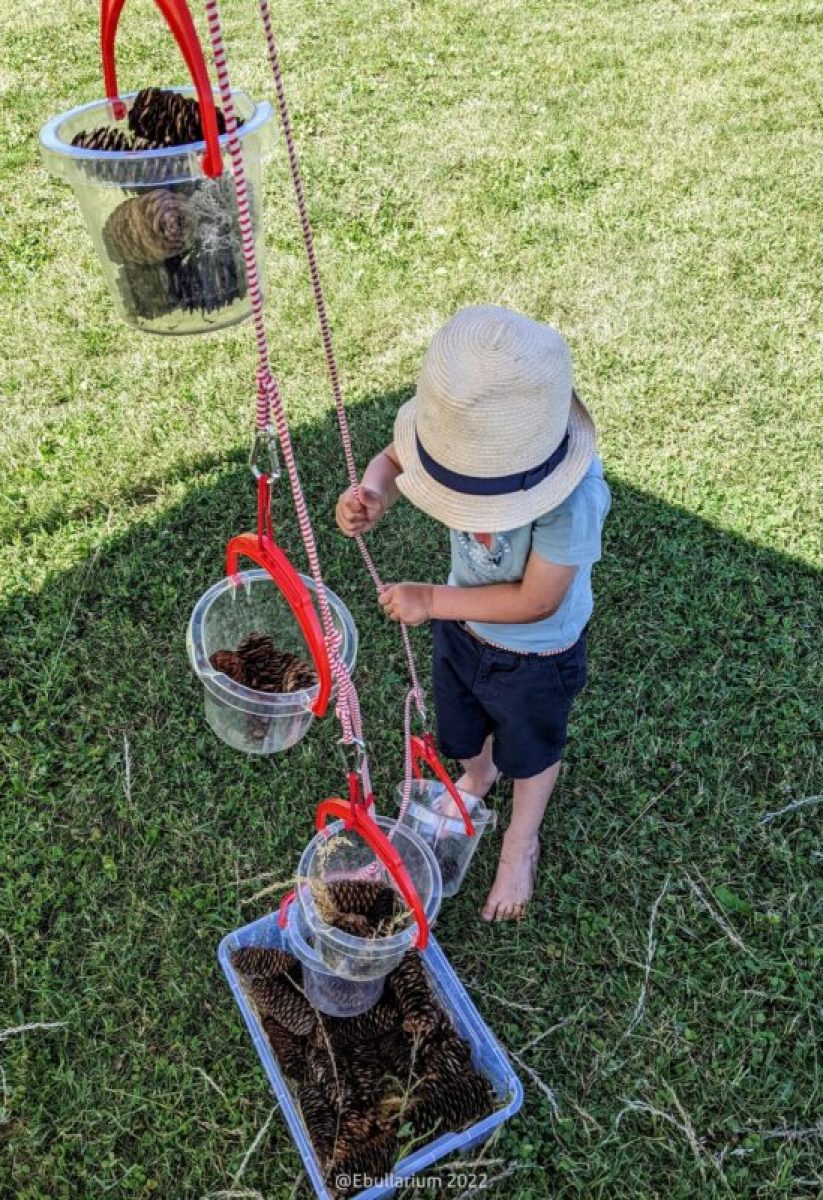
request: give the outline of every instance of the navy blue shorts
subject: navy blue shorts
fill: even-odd
[[[561,759],[566,740],[568,719],[573,700],[586,684],[586,633],[570,648],[552,656],[525,654],[495,648],[477,640],[456,621],[433,621],[432,625],[433,645],[433,680],[439,748],[448,757],[465,760],[479,754],[488,735],[493,735],[493,762],[502,773],[513,779],[531,778]]]

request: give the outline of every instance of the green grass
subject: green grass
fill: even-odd
[[[521,927],[486,929],[476,914],[493,873],[497,837],[481,850],[465,892],[443,910],[437,934],[496,1033],[556,1093],[557,1113],[529,1074],[525,1109],[488,1152],[489,1194],[505,1198],[814,1197],[821,1193],[821,807],[810,804],[762,824],[763,815],[821,792],[821,321],[820,4],[802,0],[614,0],[285,4],[275,12],[361,463],[385,440],[433,328],[464,302],[505,302],[561,326],[573,344],[579,387],[597,415],[614,502],[598,584],[589,687],[575,710],[567,767],[546,823],[538,897]],[[250,329],[182,342],[146,339],[117,323],[70,190],[39,167],[36,130],[50,114],[100,94],[95,5],[66,0],[25,7],[0,0],[4,210],[2,484],[0,930],[0,1194],[17,1200],[292,1196],[300,1165],[278,1115],[236,1181],[235,1177],[273,1102],[213,958],[219,936],[267,908],[247,901],[267,880],[293,871],[318,800],[342,785],[329,721],[286,756],[258,763],[233,755],[209,734],[184,652],[184,626],[196,598],[220,573],[224,541],[252,521],[253,493],[245,465],[253,389]],[[358,676],[383,807],[399,773],[403,659],[396,632],[382,622],[354,550],[332,531],[333,496],[344,480],[281,146],[266,174],[269,328],[330,581],[352,605],[363,640]],[[152,5],[125,8],[119,54],[123,88],[182,80],[182,67]],[[442,574],[443,533],[408,509],[397,509],[373,545],[387,579]],[[226,0],[233,80],[257,95],[270,92],[252,0]],[[286,496],[277,508],[284,543],[301,559]],[[3,1034],[35,1021],[61,1027]]]

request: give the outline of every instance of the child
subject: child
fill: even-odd
[[[388,585],[379,600],[389,618],[412,625],[433,622],[433,680],[439,747],[445,755],[460,760],[464,772],[457,784],[470,806],[489,792],[501,771],[514,780],[512,819],[504,836],[496,877],[481,914],[488,921],[521,917],[532,893],[539,850],[538,829],[559,773],[571,704],[587,679],[585,629],[592,611],[591,570],[600,555],[600,532],[610,504],[591,417],[573,390],[570,350],[558,331],[500,307],[463,308],[438,331],[424,357],[416,395],[397,413],[393,442],[367,465],[358,497],[350,487],[337,501],[337,523],[349,537],[370,530],[401,494],[450,529],[451,569],[447,585],[411,582]]]

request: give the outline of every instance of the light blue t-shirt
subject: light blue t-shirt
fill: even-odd
[[[529,556],[533,552],[552,564],[577,566],[577,570],[558,610],[549,617],[531,623],[467,623],[479,636],[516,652],[532,652],[562,649],[576,642],[590,618],[593,608],[591,578],[592,566],[601,556],[601,531],[611,503],[610,491],[605,481],[601,459],[595,455],[583,480],[561,504],[529,525],[491,535],[491,547],[487,548],[470,533],[450,530],[451,550],[451,571],[449,582],[460,587],[522,580]]]

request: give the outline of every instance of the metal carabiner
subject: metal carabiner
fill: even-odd
[[[272,481],[280,480],[281,472],[278,450],[278,441],[275,429],[270,424],[256,430],[249,457],[249,468],[254,477],[259,480],[261,475],[265,475]]]
[[[336,743],[345,767],[348,781],[349,800],[352,805],[361,807],[367,810],[372,809],[374,804],[374,798],[371,792],[367,793],[364,777],[368,777],[368,759],[365,742],[362,738],[355,737],[350,739],[340,738]],[[354,748],[354,758],[352,763],[346,752],[349,747]]]

